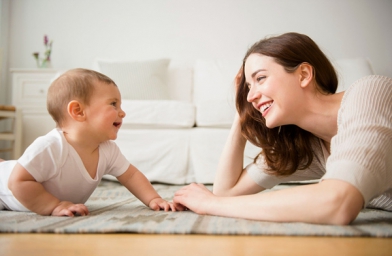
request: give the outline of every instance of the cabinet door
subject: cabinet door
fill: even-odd
[[[12,99],[13,105],[14,105],[20,108],[41,107],[46,108],[46,97],[48,88],[55,77],[58,73],[57,71],[42,71],[23,71],[13,72]]]
[[[21,144],[22,152],[38,137],[46,134],[55,127],[55,123],[47,111],[46,106],[46,97],[48,88],[55,77],[61,73],[60,71],[48,69],[11,69],[12,77],[12,104],[21,110],[22,118],[22,140]]]

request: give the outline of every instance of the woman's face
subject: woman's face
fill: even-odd
[[[266,126],[269,128],[273,128],[281,125],[294,124],[296,119],[300,97],[298,88],[300,88],[300,79],[298,75],[298,69],[292,73],[289,73],[271,57],[253,53],[246,59],[244,71],[246,80],[249,90],[247,97],[247,101],[252,103],[253,107],[259,111],[266,120]]]

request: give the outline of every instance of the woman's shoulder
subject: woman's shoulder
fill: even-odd
[[[348,102],[359,104],[372,104],[378,101],[376,105],[381,103],[386,104],[392,104],[390,100],[392,96],[392,78],[384,76],[376,75],[369,75],[361,78],[354,82],[345,92],[342,102],[343,107]]]
[[[345,94],[351,94],[355,93],[357,94],[364,93],[372,91],[373,92],[377,92],[379,93],[385,91],[391,91],[392,89],[392,78],[386,76],[376,75],[370,75],[361,78],[357,80],[346,90]]]

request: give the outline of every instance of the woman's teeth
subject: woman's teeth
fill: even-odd
[[[260,110],[262,113],[266,111],[273,103],[274,102],[270,102],[268,103],[267,103],[261,106],[260,109]]]

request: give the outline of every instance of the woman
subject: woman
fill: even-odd
[[[236,80],[237,88],[236,105],[238,110],[220,160],[212,193],[201,184],[191,184],[177,191],[173,199],[174,203],[197,213],[268,221],[287,222],[301,222],[325,224],[348,224],[355,219],[362,208],[371,207],[392,211],[392,126],[392,79],[380,76],[369,76],[356,81],[346,92],[335,93],[339,83],[333,66],[315,43],[307,36],[296,33],[289,33],[262,40],[253,45],[248,51]],[[319,183],[264,193],[257,193],[286,181],[312,180],[320,179]],[[247,140],[263,149],[253,162],[243,170],[243,157],[245,145]]]

